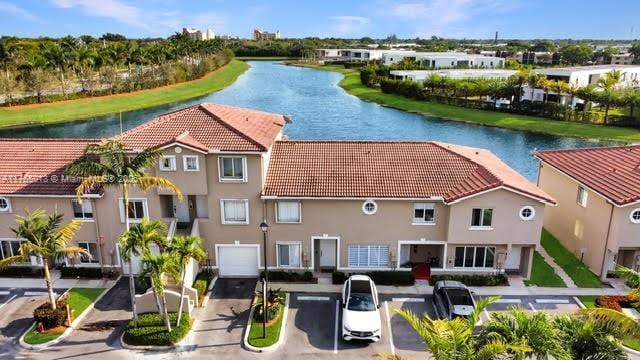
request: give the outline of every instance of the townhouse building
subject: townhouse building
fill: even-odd
[[[166,221],[170,234],[192,234],[202,237],[209,259],[205,264],[218,270],[220,277],[258,276],[265,254],[268,268],[319,271],[412,270],[419,264],[426,273],[491,273],[507,271],[530,276],[533,250],[538,246],[545,208],[556,203],[552,197],[524,178],[487,150],[434,142],[390,141],[295,141],[283,139],[283,129],[288,121],[287,116],[214,104],[200,104],[165,114],[114,137],[133,153],[149,148],[159,149],[163,154],[150,173],[170,180],[183,191],[183,202],[172,193],[163,190],[133,191],[128,206],[123,205],[119,189],[105,188],[86,195],[82,205],[74,199],[78,179],[64,177],[66,166],[81,156],[86,145],[103,140],[69,139],[0,140],[0,179],[19,179],[0,183],[1,256],[15,254],[20,241],[10,232],[16,217],[29,208],[63,212],[66,220],[78,219],[84,223],[75,241],[92,253],[93,259],[81,258],[67,266],[101,266],[126,273],[128,269],[120,258],[117,241],[124,228],[125,215],[134,223],[146,217]],[[269,225],[267,249],[262,248],[262,221]],[[139,260],[133,258],[133,272],[139,271]],[[28,265],[39,266],[36,259]]]
[[[605,279],[609,271],[614,269],[617,264],[640,271],[640,172],[640,145],[597,148],[545,151],[534,154],[540,160],[538,185],[557,200],[557,206],[548,209],[544,221],[544,227],[550,232],[567,248],[584,261],[594,273]]]

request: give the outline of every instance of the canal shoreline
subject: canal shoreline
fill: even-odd
[[[327,65],[304,64],[293,62],[283,62],[289,66],[294,66],[334,72],[343,74],[343,78],[338,84],[344,91],[364,101],[376,103],[382,106],[410,113],[437,118],[443,120],[460,122],[475,125],[502,128],[543,134],[613,142],[628,143],[640,142],[640,130],[628,128],[566,122],[537,117],[471,109],[444,104],[410,99],[399,95],[382,93],[380,89],[371,88],[362,84],[357,70],[349,69],[339,66]]]

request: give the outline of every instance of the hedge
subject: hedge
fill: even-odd
[[[182,317],[179,326],[175,326],[177,319],[177,313],[168,313],[172,327],[171,333],[167,332],[161,315],[157,313],[145,313],[138,316],[138,326],[134,327],[133,319],[129,322],[124,334],[123,340],[130,345],[137,345],[142,346],[146,345],[155,346],[168,346],[176,344],[184,338],[188,333],[191,327],[191,321],[189,315],[184,313]]]
[[[36,324],[41,323],[45,329],[49,329],[64,325],[67,319],[67,313],[66,308],[67,302],[66,298],[57,301],[57,305],[56,310],[52,310],[49,301],[39,306],[34,310],[33,314]]]
[[[67,266],[61,268],[61,278],[78,278],[97,279],[101,279],[103,276],[101,268],[97,267],[65,267]]]
[[[276,282],[280,281],[281,282],[313,282],[313,274],[309,271],[305,271],[304,273],[296,272],[292,272],[280,270],[274,270],[268,272],[268,280]],[[262,271],[260,275],[261,278],[264,277],[264,271]]]
[[[363,274],[370,277],[376,285],[406,286],[411,286],[415,284],[415,275],[409,271],[371,271]],[[348,276],[359,274],[362,273],[349,273],[348,275],[342,272],[336,272],[338,271],[332,273],[332,284],[342,284],[346,280]]]
[[[598,296],[595,301],[596,305],[599,307],[607,308],[619,311],[622,311],[622,308],[637,308],[634,303],[638,300],[628,296],[608,296],[604,295],[602,296]]]
[[[201,271],[196,277],[192,286],[197,291],[198,299],[201,302],[203,298],[206,293],[210,283],[212,279],[212,274],[207,271]]]
[[[431,278],[430,283],[433,287],[437,281],[445,280],[458,281],[468,286],[509,286],[508,277],[504,274],[498,274],[496,275],[433,275]]]
[[[27,266],[8,266],[0,270],[0,276],[17,277],[43,277],[43,272],[42,268]]]
[[[337,285],[341,285],[345,282],[347,277],[345,273],[344,272],[334,271],[332,274],[332,284]]]

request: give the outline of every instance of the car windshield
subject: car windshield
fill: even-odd
[[[452,305],[464,305],[473,306],[473,301],[471,295],[469,291],[465,289],[454,289],[450,288],[446,290],[447,294],[450,300]]]
[[[370,294],[352,293],[349,299],[348,304],[348,310],[357,311],[375,311],[375,306],[372,295]]]

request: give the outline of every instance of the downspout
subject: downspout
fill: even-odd
[[[602,263],[600,276],[601,280],[605,278],[607,274],[605,266],[606,266],[608,251],[608,247],[612,222],[614,208],[613,204],[610,204],[611,208],[609,220],[609,226],[608,224],[606,239],[603,258]]]
[[[96,238],[98,242],[99,256],[101,270],[104,274],[104,258],[103,254],[104,239],[101,240],[101,236],[98,217],[97,207],[96,205],[97,201],[92,200],[92,205],[93,209],[94,219],[96,234]]]

